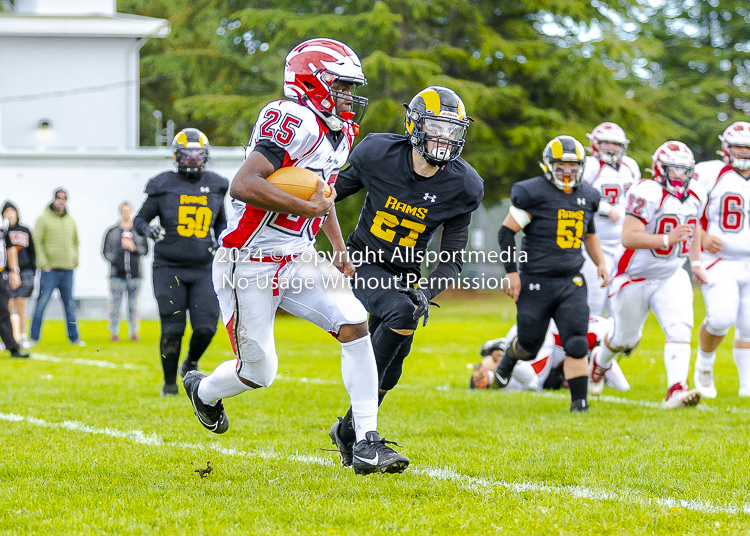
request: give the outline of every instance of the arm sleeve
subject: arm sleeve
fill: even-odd
[[[469,232],[468,227],[471,220],[471,212],[460,215],[444,222],[440,248],[440,252],[450,252],[449,260],[445,262],[440,262],[429,276],[427,290],[429,299],[433,299],[450,285],[451,281],[461,272],[463,265],[463,255],[467,246]]]
[[[337,196],[335,202],[338,202],[354,194],[363,188],[363,184],[360,178],[359,171],[350,161],[350,165],[342,171],[340,173],[336,181],[335,186]]]
[[[37,221],[35,225],[34,234],[40,247],[37,252],[37,256],[38,264],[42,268],[49,265],[49,261],[48,261],[44,250],[45,246],[46,238],[45,225],[42,216]]]
[[[287,151],[269,139],[260,139],[252,150],[258,152],[264,156],[273,166],[275,171],[282,167],[283,162],[287,159],[288,155]]]
[[[515,235],[516,233],[509,228],[503,225],[499,230],[498,235],[498,242],[500,247],[501,253],[505,251],[509,251],[509,261],[503,263],[506,274],[518,272],[518,267],[515,258],[515,252],[516,248]]]
[[[225,207],[223,200],[216,218],[213,229],[214,229],[214,235],[217,240],[220,234],[226,227],[227,223],[227,219]]]
[[[145,237],[150,236],[149,226],[152,220],[159,215],[159,209],[158,198],[150,195],[148,195],[140,209],[134,220],[134,227],[137,233]]]

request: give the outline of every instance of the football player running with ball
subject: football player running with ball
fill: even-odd
[[[636,161],[625,155],[629,141],[621,127],[614,123],[606,122],[599,125],[589,134],[592,156],[586,158],[583,181],[598,190],[601,196],[596,218],[596,226],[608,272],[612,273],[617,252],[619,247],[625,211],[627,189],[642,177]],[[582,273],[587,282],[589,307],[591,315],[603,315],[607,304],[607,288],[601,288],[597,281],[598,266],[584,253],[585,260]]]
[[[682,267],[688,255],[696,282],[706,284],[706,276],[700,265],[700,233],[698,221],[707,200],[703,186],[692,180],[695,164],[692,151],[682,142],[670,141],[659,147],[653,155],[653,180],[641,180],[629,189],[625,220],[623,225],[622,244],[618,257],[616,274],[612,281],[610,301],[615,322],[614,334],[606,337],[600,354],[591,361],[589,392],[600,395],[604,384],[604,375],[613,360],[621,353],[629,354],[637,345],[650,310],[654,313],[665,334],[664,359],[667,376],[666,408],[695,406],[702,398],[698,390],[688,390],[687,379],[691,353],[690,343],[693,325],[693,292],[689,275]]]
[[[193,332],[191,336],[187,356],[180,367],[182,377],[190,370],[196,370],[198,361],[209,345],[217,329],[219,309],[211,284],[211,265],[216,237],[225,229],[227,219],[223,202],[229,185],[227,179],[205,170],[209,157],[209,143],[206,135],[192,127],[178,133],[171,144],[177,171],[164,172],[149,180],[146,186],[147,197],[134,220],[134,227],[139,234],[154,239],[153,286],[161,323],[160,352],[164,378],[161,396],[178,395],[176,380],[181,347],[188,311]],[[149,226],[151,221],[158,216],[160,225]]]
[[[722,143],[721,160],[699,163],[695,169],[698,181],[706,190],[708,199],[701,223],[704,228],[702,262],[709,282],[702,287],[706,308],[706,317],[700,326],[698,356],[695,367],[694,378],[696,387],[705,398],[715,398],[717,394],[713,378],[713,371],[717,348],[733,324],[736,328],[732,354],[739,374],[739,397],[750,397],[750,220],[748,216],[750,209],[750,122],[736,122],[728,127],[720,138]]]
[[[507,386],[517,362],[534,360],[544,342],[550,320],[555,320],[566,357],[563,363],[563,372],[570,388],[571,412],[587,412],[587,358],[589,347],[587,340],[589,314],[586,283],[580,272],[583,263],[582,244],[597,267],[598,277],[602,279],[602,288],[608,284],[608,273],[595,228],[594,217],[598,210],[600,195],[594,188],[582,182],[585,166],[585,154],[583,146],[571,136],[558,136],[549,142],[544,150],[541,166],[545,175],[515,183],[510,194],[512,205],[497,236],[501,250],[515,252],[515,233],[524,230],[522,249],[527,255],[527,262],[522,265],[520,274],[514,257],[503,265],[512,284],[504,291],[517,301],[517,337],[510,341],[495,371],[495,383],[500,389]]]
[[[397,385],[402,373],[403,362],[410,352],[414,333],[423,316],[423,327],[428,321],[430,301],[446,288],[461,271],[471,215],[478,208],[483,196],[483,181],[472,167],[460,157],[470,119],[460,98],[452,89],[432,85],[418,93],[406,107],[405,136],[390,134],[370,134],[351,152],[349,167],[342,172],[336,185],[339,201],[365,188],[367,193],[357,226],[348,239],[349,254],[359,265],[353,280],[354,293],[369,312],[369,325],[376,359],[379,382],[378,403]],[[352,464],[354,428],[359,424],[351,409],[330,430],[331,441],[338,448],[343,466]],[[430,240],[441,225],[443,229],[440,241],[440,261],[426,281],[421,279],[420,262]]]
[[[346,161],[368,100],[355,94],[357,87],[366,83],[359,58],[348,46],[332,39],[317,38],[302,42],[287,55],[284,71],[284,93],[296,101],[272,101],[261,110],[246,150],[246,159],[232,182],[230,193],[235,211],[220,239],[220,245],[213,262],[213,283],[236,359],[222,363],[207,377],[195,370],[184,377],[184,385],[200,424],[214,433],[225,433],[230,425],[221,400],[272,385],[279,367],[274,338],[274,317],[278,308],[310,321],[336,337],[341,344],[341,372],[356,418],[354,469],[359,474],[378,472],[399,473],[405,470],[410,460],[391,449],[377,433],[377,370],[366,322],[366,311],[345,284],[336,290],[323,288],[323,267],[305,258],[317,259],[314,247],[316,233],[322,228],[338,253],[346,250],[333,205],[336,192],[324,197],[324,183],[333,184]],[[322,175],[316,190],[307,202],[284,191],[265,180],[277,170],[290,165],[313,170]],[[314,281],[314,285],[291,287],[283,281]],[[351,274],[350,263],[341,268]]]

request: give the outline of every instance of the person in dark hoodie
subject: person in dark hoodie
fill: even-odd
[[[11,244],[17,251],[21,282],[19,287],[15,289],[11,288],[9,306],[10,312],[16,314],[18,321],[13,324],[14,338],[24,347],[28,347],[28,340],[27,336],[28,322],[26,310],[27,300],[33,294],[36,269],[36,255],[35,246],[31,230],[27,227],[21,224],[17,207],[10,201],[6,201],[2,208],[1,216],[9,221],[8,238]],[[6,263],[6,269],[11,268]]]
[[[124,201],[119,208],[120,218],[119,222],[108,230],[105,235],[103,245],[103,255],[110,264],[110,275],[109,279],[110,293],[110,309],[109,313],[110,327],[110,341],[119,342],[119,329],[121,304],[125,293],[128,298],[128,310],[129,334],[132,341],[139,341],[138,328],[139,324],[138,311],[138,297],[142,281],[140,259],[148,253],[148,244],[146,238],[136,232],[133,227],[134,208],[130,203]]]

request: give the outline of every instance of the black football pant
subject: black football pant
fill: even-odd
[[[14,351],[19,349],[19,345],[13,335],[10,314],[8,305],[10,297],[10,288],[7,280],[8,272],[4,269],[0,274],[0,338],[7,350]]]
[[[217,297],[214,291],[211,276],[211,264],[199,267],[185,267],[161,266],[153,268],[153,287],[158,306],[161,323],[161,333],[160,350],[165,384],[175,384],[181,347],[189,310],[190,321],[193,332],[190,340],[187,359],[196,363],[208,347],[216,331],[220,311]]]

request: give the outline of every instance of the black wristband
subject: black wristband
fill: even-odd
[[[510,253],[508,262],[503,263],[506,273],[513,273],[518,272],[518,267],[515,258],[515,251],[516,247],[515,238],[516,233],[509,228],[503,225],[498,232],[498,241],[501,251],[501,253],[509,250]]]

